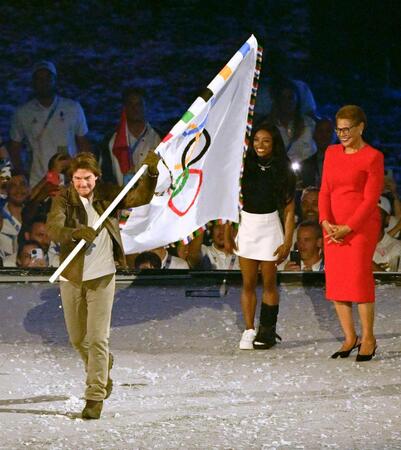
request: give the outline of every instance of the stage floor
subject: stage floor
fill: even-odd
[[[280,285],[281,301],[278,330],[284,341],[269,351],[239,351],[238,346],[242,325],[239,303],[239,286],[229,287],[228,295],[220,298],[185,297],[186,286],[118,288],[116,298],[111,335],[111,348],[115,356],[115,367],[112,372],[115,387],[111,397],[105,402],[102,418],[97,421],[84,421],[79,418],[83,403],[84,375],[81,362],[68,345],[57,286],[45,284],[0,284],[0,449],[240,449],[401,449],[401,287],[390,284],[377,286],[377,322],[378,354],[372,362],[355,363],[355,352],[349,359],[333,360],[328,356],[339,347],[340,331],[331,306],[325,299],[322,287],[304,286],[298,283]]]

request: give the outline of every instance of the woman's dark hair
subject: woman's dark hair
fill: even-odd
[[[244,174],[243,178],[252,178],[252,174],[259,170],[258,165],[259,159],[255,151],[253,144],[256,133],[261,130],[267,131],[271,135],[273,143],[271,161],[272,165],[271,172],[274,180],[275,192],[276,197],[279,208],[283,208],[293,200],[295,193],[296,176],[291,168],[291,163],[287,155],[281,135],[277,127],[272,122],[264,122],[255,128],[251,134],[250,143],[245,157],[244,166]]]
[[[280,120],[279,104],[281,100],[281,97],[284,91],[288,90],[293,92],[296,98],[296,107],[294,117],[293,119],[294,123],[294,133],[292,140],[297,140],[302,134],[305,128],[305,124],[303,116],[301,110],[301,104],[299,91],[295,83],[287,78],[281,77],[275,77],[270,83],[270,93],[272,100],[272,109],[268,119],[277,124]]]

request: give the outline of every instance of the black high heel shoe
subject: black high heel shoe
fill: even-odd
[[[358,348],[359,350],[360,344],[357,344],[358,340],[358,335],[355,340],[354,344],[351,349],[342,351],[338,351],[331,355],[331,358],[335,359],[339,357],[342,358],[347,358],[355,348]]]
[[[367,355],[361,354],[359,353],[360,349],[360,347],[359,347],[357,356],[356,357],[356,362],[361,362],[370,361],[375,355],[375,354],[377,347],[376,342],[372,353]]]

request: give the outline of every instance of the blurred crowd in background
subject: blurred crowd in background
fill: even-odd
[[[163,136],[149,121],[146,106],[146,91],[140,86],[126,87],[121,92],[120,115],[100,143],[90,141],[85,113],[79,102],[59,95],[57,91],[58,68],[50,61],[38,61],[31,70],[33,97],[14,111],[8,136],[0,141],[0,266],[4,268],[36,268],[57,267],[59,263],[59,244],[49,239],[46,227],[46,219],[52,200],[69,182],[69,160],[79,152],[90,151],[95,154],[102,168],[102,181],[125,185],[140,167],[149,150],[156,148]],[[318,221],[318,196],[326,147],[336,142],[335,125],[331,117],[320,117],[313,93],[306,82],[288,76],[289,71],[281,64],[271,64],[271,71],[262,75],[257,99],[254,124],[267,119],[274,123],[280,132],[297,178],[297,194],[296,199],[297,225],[293,240],[293,248],[287,260],[278,267],[280,271],[324,271],[322,231]],[[139,270],[158,269],[239,270],[238,258],[224,249],[224,225],[217,220],[208,224],[205,232],[200,234],[188,244],[174,243],[165,248],[152,249],[144,253],[127,256],[130,268]],[[375,271],[401,272],[401,207],[397,186],[391,170],[387,167],[382,195],[378,204],[382,218],[382,231],[372,263]],[[131,211],[119,211],[123,221]]]

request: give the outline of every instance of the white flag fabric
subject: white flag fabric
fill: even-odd
[[[248,113],[252,111],[251,99],[252,91],[256,94],[253,77],[258,77],[257,61],[258,57],[258,48],[256,38],[252,35],[196,100],[155,150],[165,162],[158,162],[159,176],[155,195],[149,204],[133,209],[121,232],[125,253],[130,254],[149,250],[187,239],[190,235],[211,220],[220,219],[238,222],[239,206],[239,185],[248,119]]]

